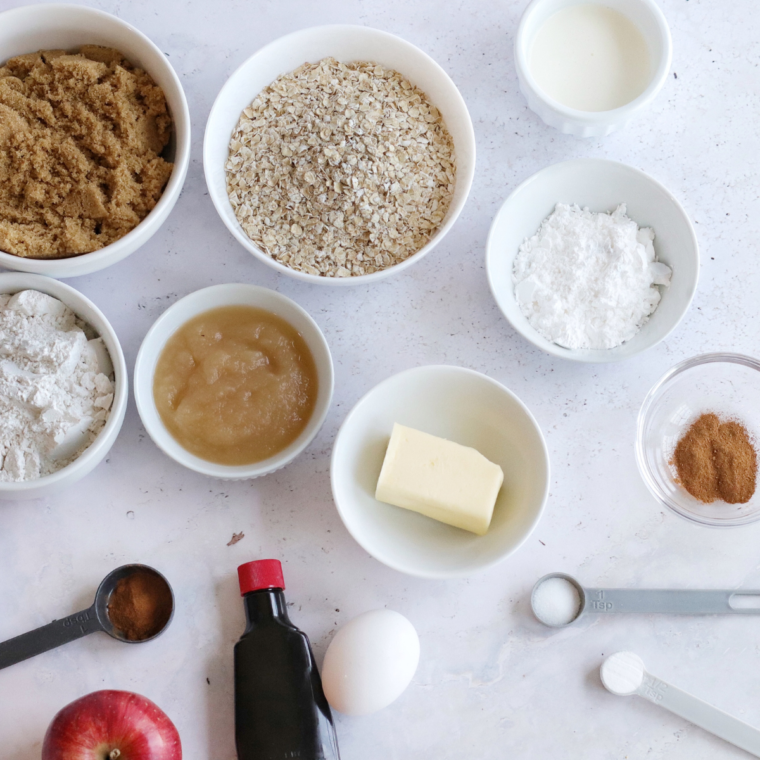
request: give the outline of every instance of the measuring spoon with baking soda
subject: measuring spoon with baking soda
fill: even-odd
[[[619,652],[610,656],[603,662],[600,672],[602,683],[609,692],[618,696],[627,696],[638,695],[658,705],[748,752],[756,757],[760,757],[760,730],[742,721],[688,693],[663,681],[647,672],[643,662],[639,656],[631,652]]]
[[[156,638],[170,623],[174,610],[174,596],[170,585],[164,576],[153,568],[139,564],[130,564],[118,568],[108,574],[98,587],[93,605],[87,609],[0,643],[0,669],[7,667],[92,633],[101,631],[120,641],[127,643],[142,643]]]
[[[574,577],[561,573],[552,573],[541,578],[534,586],[531,597],[531,606],[537,619],[549,627],[563,627],[574,623],[583,615],[589,613],[605,614],[614,613],[656,613],[690,615],[715,614],[760,614],[760,591],[754,590],[640,589],[619,589],[585,588]]]

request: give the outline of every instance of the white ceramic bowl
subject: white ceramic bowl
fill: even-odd
[[[671,462],[677,443],[701,414],[713,412],[723,419],[736,419],[742,422],[756,443],[760,438],[760,362],[752,357],[728,353],[715,353],[694,357],[680,363],[668,371],[648,393],[638,414],[636,452],[639,470],[650,491],[659,502],[680,516],[694,523],[716,527],[732,527],[760,521],[760,490],[756,491],[750,500],[743,504],[731,504],[721,501],[703,503],[689,494],[677,481],[677,473]]]
[[[431,57],[410,43],[389,33],[361,26],[331,25],[305,29],[280,38],[264,47],[240,66],[225,83],[210,112],[204,139],[204,168],[209,194],[222,220],[238,242],[258,259],[280,272],[304,281],[327,285],[344,286],[374,282],[406,269],[432,250],[450,230],[464,206],[474,177],[476,147],[473,126],[464,100],[449,76]],[[440,111],[454,141],[457,163],[455,192],[448,212],[435,236],[421,249],[403,262],[383,271],[361,276],[338,278],[322,277],[294,270],[274,260],[252,242],[238,222],[227,194],[225,170],[231,136],[242,112],[262,90],[281,75],[295,69],[306,62],[316,62],[327,56],[343,62],[372,61],[399,72],[420,88]]]
[[[493,221],[486,246],[486,267],[490,288],[501,311],[516,330],[534,345],[555,356],[583,362],[611,362],[629,358],[659,343],[678,325],[688,309],[696,290],[699,273],[699,252],[695,231],[683,207],[664,186],[639,170],[621,163],[600,159],[577,159],[549,166],[531,177],[516,188],[503,204]],[[642,227],[653,227],[655,234],[654,246],[659,260],[673,268],[672,282],[668,288],[661,288],[662,300],[649,320],[631,340],[616,348],[607,350],[572,350],[548,341],[533,328],[523,314],[515,298],[512,273],[514,260],[523,241],[536,233],[544,219],[551,213],[558,202],[588,207],[594,212],[612,211],[620,203],[626,203],[628,216]]]
[[[117,241],[97,251],[63,259],[27,259],[0,251],[0,266],[19,271],[65,278],[93,273],[122,260],[147,242],[165,221],[179,197],[189,165],[190,147],[190,117],[185,95],[178,77],[162,51],[142,33],[122,20],[102,11],[82,6],[65,4],[44,4],[19,7],[0,14],[0,64],[14,56],[44,49],[73,49],[83,44],[95,44],[117,48],[133,64],[147,71],[164,92],[174,124],[174,137],[167,147],[165,158],[174,162],[174,169],[160,200],[144,220],[132,231]]]
[[[337,509],[348,531],[367,552],[391,568],[415,576],[427,578],[466,577],[508,557],[521,546],[541,519],[549,488],[549,456],[541,430],[528,409],[513,393],[494,380],[473,370],[452,366],[424,366],[399,373],[376,386],[357,403],[344,422],[335,441],[331,463],[332,489]],[[503,468],[505,478],[488,533],[481,537],[436,521],[416,513],[377,501],[374,493],[392,428],[395,422],[472,447]]]
[[[117,438],[123,423],[128,401],[128,375],[125,359],[116,333],[102,312],[88,299],[70,286],[44,276],[20,273],[2,273],[0,277],[0,293],[14,293],[24,290],[37,290],[59,299],[93,328],[103,340],[110,356],[114,369],[114,397],[110,415],[104,427],[94,441],[76,460],[57,472],[34,480],[18,482],[0,482],[0,500],[22,500],[53,496],[90,473],[106,456]]]
[[[149,435],[161,450],[181,465],[207,476],[232,480],[255,478],[281,469],[302,453],[321,428],[330,407],[334,383],[332,359],[328,345],[319,327],[307,312],[292,300],[270,289],[246,284],[224,284],[198,290],[179,300],[164,312],[147,333],[139,350],[134,371],[134,392],[139,415]],[[300,333],[310,349],[316,365],[318,380],[318,394],[312,417],[298,438],[278,454],[254,464],[230,466],[207,461],[192,454],[182,447],[168,431],[162,422],[154,401],[153,384],[156,365],[166,343],[175,332],[190,319],[209,310],[230,305],[243,305],[264,309],[284,319]]]
[[[619,11],[630,19],[639,28],[649,48],[651,67],[651,79],[647,88],[634,100],[616,109],[600,112],[591,112],[570,108],[551,97],[542,90],[531,73],[529,62],[530,51],[537,32],[551,15],[570,6],[589,2],[589,0],[533,0],[524,12],[515,38],[514,57],[520,88],[530,107],[547,125],[554,127],[565,133],[580,137],[602,137],[624,126],[629,120],[647,108],[662,88],[668,76],[672,59],[672,41],[667,21],[655,0],[605,0],[601,4]]]

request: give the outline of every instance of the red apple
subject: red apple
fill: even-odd
[[[42,760],[181,760],[182,754],[180,738],[176,728],[166,714],[155,703],[140,695],[124,691],[104,690],[91,693],[71,703],[58,712],[45,735],[42,751]]]

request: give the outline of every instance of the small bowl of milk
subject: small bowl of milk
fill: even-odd
[[[515,39],[515,60],[520,87],[530,107],[547,124],[565,133],[581,137],[600,137],[622,127],[636,114],[649,105],[666,81],[672,60],[672,42],[666,19],[654,0],[617,0],[607,3],[578,0],[533,0],[524,13]]]

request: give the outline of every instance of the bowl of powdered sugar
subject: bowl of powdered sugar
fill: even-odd
[[[517,331],[534,345],[553,355],[584,362],[611,362],[631,357],[661,342],[682,320],[696,291],[699,268],[698,246],[693,226],[681,205],[659,182],[631,166],[600,159],[578,159],[550,166],[525,181],[509,196],[494,219],[488,239],[486,261],[490,287],[499,308]]]
[[[0,499],[31,499],[54,494],[88,474],[108,453],[120,430],[127,406],[128,384],[125,360],[117,336],[105,317],[93,303],[69,286],[44,276],[28,274],[0,274]]]

